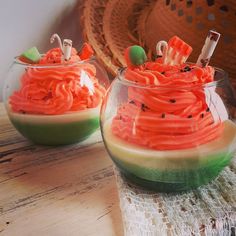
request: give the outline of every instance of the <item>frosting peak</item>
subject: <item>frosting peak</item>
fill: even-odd
[[[195,147],[213,140],[219,137],[223,130],[223,123],[219,114],[215,111],[214,118],[211,111],[212,102],[206,94],[206,89],[203,85],[208,83],[214,81],[214,68],[210,66],[200,67],[195,64],[184,63],[193,49],[176,37],[168,42],[167,49],[163,51],[163,57],[156,60],[147,62],[135,67],[128,64],[128,67],[124,73],[124,79],[142,86],[128,86],[128,102],[124,103],[118,108],[116,116],[113,118],[111,127],[113,134],[128,142],[149,148],[160,150],[168,150],[183,149]],[[210,95],[215,92],[211,88]]]
[[[54,48],[50,50],[40,59],[39,64],[47,64],[62,63],[62,55],[63,56],[62,52],[60,48]],[[71,53],[71,57],[69,61],[64,61],[63,63],[72,63],[80,60],[80,57],[76,54],[78,54],[76,49],[74,48],[72,48]]]
[[[27,68],[21,77],[21,84],[20,89],[16,91],[10,96],[9,101],[11,108],[14,112],[32,114],[57,115],[96,107],[100,104],[105,93],[105,89],[99,84],[96,73],[96,67],[88,61],[79,64],[80,58],[75,48],[72,48],[71,52],[71,56],[69,60],[62,63],[62,52],[60,48],[53,48],[46,53],[40,60],[38,64],[45,66],[37,68],[38,67]],[[55,64],[55,63],[59,65],[56,67],[47,67],[47,65]],[[71,66],[67,66],[64,64],[71,64]]]

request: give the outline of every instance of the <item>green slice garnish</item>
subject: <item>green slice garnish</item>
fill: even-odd
[[[22,55],[20,57],[31,63],[38,63],[41,58],[41,56],[37,48],[35,47],[33,47],[29,49],[22,53]]]

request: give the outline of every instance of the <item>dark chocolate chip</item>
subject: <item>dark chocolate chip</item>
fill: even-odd
[[[133,104],[134,104],[136,103],[132,100],[128,103]]]
[[[165,118],[165,113],[163,113],[161,117],[164,118]]]
[[[143,103],[141,106],[141,110],[144,111],[145,111],[145,105]]]
[[[192,118],[192,115],[189,115],[188,118]]]
[[[184,67],[186,68],[179,70],[182,72],[186,72],[191,71],[191,68],[188,66]]]
[[[209,112],[211,110],[208,108],[207,107],[206,112]]]
[[[187,71],[191,71],[191,68],[188,66],[187,65],[184,69]]]
[[[164,70],[163,72],[160,73],[164,75],[165,73],[165,72]]]
[[[171,103],[175,103],[177,101],[174,99],[170,99],[169,102]]]
[[[204,114],[203,113],[199,116],[202,118],[204,118]]]
[[[148,107],[144,104],[141,105],[141,110],[143,111],[147,111],[145,110],[148,109]]]

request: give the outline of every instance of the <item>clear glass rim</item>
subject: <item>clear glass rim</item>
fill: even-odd
[[[212,67],[215,69],[215,72],[221,73],[222,77],[216,81],[209,82],[205,84],[191,85],[185,85],[177,86],[173,87],[173,85],[141,85],[129,80],[125,79],[125,78],[124,74],[127,69],[127,67],[123,67],[118,70],[117,75],[118,80],[123,84],[127,86],[130,86],[144,89],[161,90],[169,90],[186,89],[190,90],[197,89],[201,89],[213,87],[218,87],[224,83],[225,83],[228,78],[228,73],[222,69],[216,67]],[[194,64],[192,63],[186,63],[189,65]]]
[[[93,56],[88,59],[82,60],[79,61],[79,60],[72,63],[66,63],[44,64],[32,64],[24,62],[19,59],[20,57],[21,56],[16,56],[15,58],[14,56],[14,61],[13,63],[23,67],[32,68],[59,68],[63,66],[64,67],[71,67],[79,64],[88,63],[97,59],[95,58],[97,57]],[[40,54],[43,55],[45,54]]]

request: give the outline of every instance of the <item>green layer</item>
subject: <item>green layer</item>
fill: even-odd
[[[103,128],[103,134],[106,147],[112,159],[122,172],[129,178],[140,185],[153,189],[161,191],[180,191],[195,188],[207,183],[216,177],[223,168],[228,164],[234,153],[236,148],[236,125],[230,121],[225,121],[223,133],[218,139],[191,149],[159,151],[160,150],[147,149],[147,148],[132,144],[113,135],[111,131],[110,122],[106,123]]]
[[[124,175],[132,181],[144,187],[154,190],[162,191],[167,192],[179,191],[183,191],[195,188],[207,183],[214,179],[224,167],[228,164],[231,159],[233,155],[230,153],[222,153],[214,156],[204,157],[207,159],[211,159],[211,164],[195,168],[190,169],[168,170],[162,170],[150,168],[128,163],[121,160],[110,153],[111,157],[115,163],[119,168]]]
[[[92,118],[84,120],[69,122],[68,123],[64,122],[60,123],[59,122],[55,123],[31,123],[26,121],[14,119],[15,118],[10,117],[11,121],[17,130],[24,136],[30,140],[37,144],[50,145],[64,145],[79,142],[84,140],[94,132],[99,126],[99,116]]]

